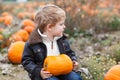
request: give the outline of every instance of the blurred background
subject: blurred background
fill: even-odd
[[[29,78],[26,72],[21,65],[21,57],[23,49],[21,49],[21,45],[22,46],[24,47],[24,43],[28,40],[30,33],[34,30],[35,26],[34,21],[35,12],[39,7],[44,5],[47,4],[53,4],[57,5],[63,9],[65,10],[67,18],[66,19],[65,24],[67,27],[65,31],[65,32],[68,36],[68,39],[70,43],[73,50],[75,51],[79,61],[79,69],[83,70],[83,73],[81,73],[83,80],[103,80],[105,75],[110,68],[115,65],[119,64],[120,58],[120,0],[0,0],[0,79],[3,80],[10,80],[8,79],[17,80],[15,79],[22,80],[29,80]],[[89,71],[89,75],[85,73],[84,69],[86,69]],[[23,45],[20,42],[22,41]]]

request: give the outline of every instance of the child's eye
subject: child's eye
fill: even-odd
[[[61,26],[65,24],[63,23],[60,24]]]

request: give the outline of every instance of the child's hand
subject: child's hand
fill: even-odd
[[[49,78],[53,75],[49,73],[51,72],[49,72],[44,70],[46,69],[42,68],[40,74],[43,79],[48,78]]]
[[[76,70],[78,68],[78,64],[80,64],[76,61],[73,61],[73,70]]]

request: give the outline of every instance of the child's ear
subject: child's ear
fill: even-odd
[[[51,24],[47,24],[46,28],[49,32],[50,30],[51,32],[52,26]]]

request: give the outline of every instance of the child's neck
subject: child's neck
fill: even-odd
[[[47,32],[42,33],[47,36],[48,40],[53,41],[54,40],[54,36],[51,34]]]

